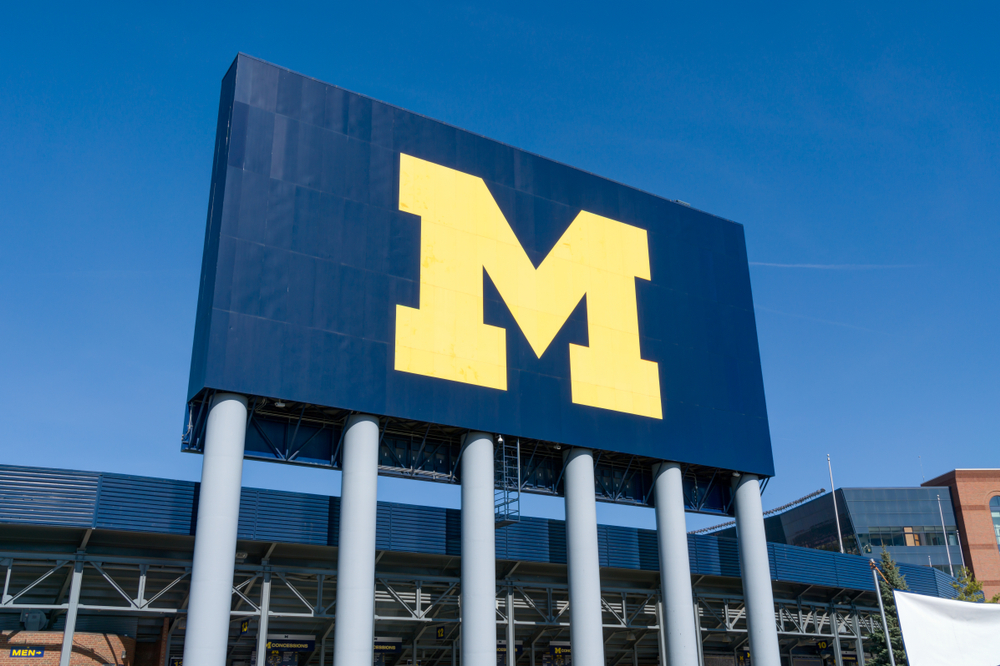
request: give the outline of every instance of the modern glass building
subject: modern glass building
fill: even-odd
[[[839,551],[833,500],[835,496],[845,552],[862,555],[877,555],[884,546],[896,562],[934,567],[946,573],[964,563],[949,487],[921,487],[917,488],[841,488],[774,516],[765,519],[767,541],[824,550]],[[716,533],[720,537],[735,537],[735,527]],[[1000,516],[1000,504],[995,510]]]

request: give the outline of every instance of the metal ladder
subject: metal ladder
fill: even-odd
[[[520,522],[520,451],[519,438],[511,442],[509,437],[506,441],[502,436],[498,436],[494,449],[495,453],[494,467],[495,473],[495,487],[494,491],[495,507],[495,526],[500,527]]]

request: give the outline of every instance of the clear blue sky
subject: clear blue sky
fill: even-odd
[[[492,3],[481,6],[419,3],[203,4],[13,4],[6,9],[0,55],[0,397],[5,419],[0,438],[2,463],[80,468],[193,479],[200,475],[200,457],[179,453],[221,76],[240,51],[745,224],[777,474],[763,497],[767,509],[828,485],[824,455],[832,453],[840,486],[912,485],[928,478],[957,467],[1000,467],[998,314],[1000,231],[1000,11],[997,4],[951,5],[797,3],[766,8],[724,4]],[[325,493],[340,492],[337,474],[248,462],[246,484]],[[379,488],[384,499],[456,505],[453,487],[386,480]],[[602,507],[602,521],[652,526],[650,510]],[[533,499],[527,506],[533,514],[560,515],[559,502]]]

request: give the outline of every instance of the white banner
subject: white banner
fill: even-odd
[[[910,666],[1000,666],[1000,605],[949,600],[909,593],[895,591],[895,600],[901,629]]]

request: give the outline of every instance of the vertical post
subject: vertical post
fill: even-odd
[[[655,607],[658,627],[657,636],[658,657],[660,664],[667,664],[667,649],[665,639],[666,636],[664,622],[664,611],[662,597],[662,593],[656,603]]]
[[[827,456],[831,487],[831,495],[833,502],[835,514],[835,521],[837,529],[839,547],[841,554],[845,553],[840,523],[839,520],[839,511],[836,498],[832,470],[832,465],[829,453]]]
[[[604,666],[605,662],[596,515],[595,484],[593,455],[591,449],[575,448],[564,454],[564,487],[566,522],[571,652],[575,666]]]
[[[950,554],[950,546],[948,539],[947,532],[943,515],[942,505],[939,493],[937,496],[937,500],[939,508],[939,512],[944,538],[944,545],[945,545],[950,574],[954,579],[954,572],[951,555]]]
[[[830,608],[831,620],[832,639],[834,654],[835,666],[843,666],[843,659],[836,608],[835,604],[831,604]]]
[[[169,618],[165,617],[162,619],[161,634],[159,642],[159,651],[158,655],[157,666],[167,666],[167,653],[166,649],[168,644],[169,638],[168,639],[170,623]]]
[[[466,665],[495,664],[497,658],[495,532],[494,503],[494,448],[492,435],[480,432],[470,432],[467,436],[461,459],[461,639],[462,663]]]
[[[379,423],[376,417],[368,415],[353,415],[346,421],[343,439],[343,453],[336,600],[336,619],[334,629],[334,666],[352,666],[356,664],[370,664],[373,658],[375,578],[375,543],[376,535]]]
[[[853,608],[853,626],[855,638],[855,647],[857,655],[857,666],[865,666],[864,649],[863,640],[857,608]]]
[[[63,639],[59,666],[69,666],[72,650],[82,582],[83,566],[83,561],[76,561],[73,569],[68,607],[65,622]]]
[[[516,662],[515,640],[516,630],[514,619],[514,601],[513,586],[508,584],[506,601],[507,613],[506,642],[507,642],[507,666],[515,666]]]
[[[682,470],[677,463],[662,463],[654,467],[654,494],[662,594],[666,635],[667,661],[671,666],[697,666],[697,635],[694,623],[693,600],[684,503]]]
[[[258,629],[256,656],[256,661],[255,666],[263,666],[267,663],[266,658],[267,639],[269,620],[269,610],[271,591],[271,575],[266,560],[262,563],[266,566],[263,576],[264,576],[261,591],[260,614]]]
[[[241,485],[242,467],[247,419],[247,398],[241,395],[222,393],[214,395],[207,420],[202,475],[199,497],[183,660],[185,666],[220,666],[225,663],[228,644]]]
[[[694,601],[694,610],[695,624],[697,636],[698,660],[699,666],[704,666],[704,657],[701,628],[700,619],[700,611],[698,599],[695,596]]]
[[[735,515],[743,585],[752,663],[756,666],[780,666],[780,656],[775,617],[773,596],[758,477],[752,474],[743,474],[734,480]]]
[[[878,570],[873,559],[869,561],[875,584],[875,591],[878,599],[880,612],[883,625],[884,635],[891,666],[896,666],[894,656],[894,651],[885,613],[882,597],[880,584],[878,578]]]

